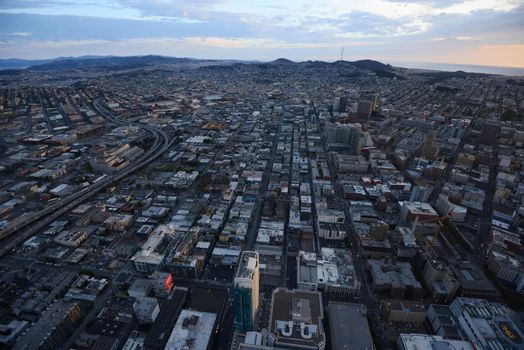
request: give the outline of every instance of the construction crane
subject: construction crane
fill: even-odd
[[[342,47],[341,50],[341,58],[340,58],[342,62],[344,59],[344,47]]]

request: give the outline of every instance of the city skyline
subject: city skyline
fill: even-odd
[[[369,58],[391,63],[404,62],[415,62],[513,67],[524,67],[524,26],[521,20],[524,14],[524,2],[479,0],[459,1],[393,1],[375,0],[366,2],[329,0],[321,3],[310,1],[295,1],[284,4],[273,1],[244,3],[239,1],[202,0],[187,4],[169,1],[117,1],[107,2],[95,0],[86,2],[50,1],[7,1],[0,4],[0,58],[17,58],[34,59],[88,55],[138,55],[157,54],[169,56],[222,59],[267,60],[283,57],[298,61],[315,60],[333,61],[339,59],[344,47],[344,58],[350,60]]]

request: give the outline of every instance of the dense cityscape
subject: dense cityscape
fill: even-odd
[[[265,63],[147,57],[99,58],[57,61],[19,70],[0,70],[0,348],[21,350],[42,349],[208,350],[335,349],[444,349],[481,350],[524,349],[524,78],[496,75],[400,68],[369,60],[332,62],[277,60]]]

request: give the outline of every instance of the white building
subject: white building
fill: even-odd
[[[445,339],[442,337],[437,335],[415,334],[401,334],[397,342],[400,350],[408,350],[431,349],[443,349],[466,350],[475,350],[476,348],[469,342],[461,340],[457,340]]]
[[[322,248],[320,257],[310,252],[300,251],[297,257],[297,285],[300,290],[317,290],[335,294],[348,295],[354,295],[359,293],[360,285],[350,255],[342,250],[330,248]]]
[[[164,350],[208,350],[210,340],[212,337],[212,333],[216,318],[216,314],[183,309],[173,329],[165,347]]]
[[[440,194],[438,199],[436,203],[436,207],[440,214],[444,216],[450,216],[453,221],[463,222],[467,213],[467,208],[454,204],[450,202],[447,196]]]
[[[138,319],[140,323],[153,323],[158,315],[160,310],[158,303],[156,298],[152,297],[142,297],[134,301],[133,308]]]

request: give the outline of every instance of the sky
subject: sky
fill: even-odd
[[[296,61],[319,60],[333,61],[341,58],[342,49],[344,59],[351,60],[370,58],[389,63],[402,62],[425,62],[513,67],[524,67],[524,0],[364,0],[152,0],[0,0],[0,58],[19,58],[34,59],[88,55],[138,55],[157,54],[169,56],[203,58],[257,60],[265,61],[283,57]]]

